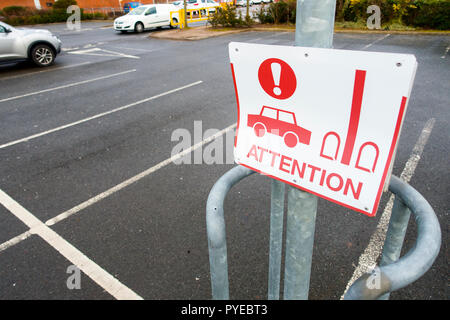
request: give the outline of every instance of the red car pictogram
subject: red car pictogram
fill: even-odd
[[[263,106],[260,114],[252,114],[248,115],[248,126],[253,128],[256,136],[261,137],[268,133],[277,135],[283,137],[285,145],[291,148],[295,147],[299,142],[308,145],[310,144],[311,131],[305,129],[297,125],[295,114],[292,112],[282,110],[266,106]]]

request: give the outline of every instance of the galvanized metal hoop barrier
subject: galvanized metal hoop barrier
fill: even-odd
[[[360,277],[349,289],[344,298],[349,300],[358,299],[388,299],[390,292],[400,289],[419,279],[431,266],[439,253],[441,242],[441,232],[439,223],[432,208],[423,196],[408,184],[393,175],[390,181],[389,190],[396,196],[383,250],[381,265],[378,270],[379,286],[371,286],[368,280],[373,274],[366,274]],[[225,198],[230,188],[246,177],[255,172],[242,166],[236,166],[223,175],[215,184],[211,190],[207,201],[206,215],[212,294],[212,299],[223,300],[229,299],[228,267],[225,224],[223,207]],[[269,274],[269,299],[278,299],[279,283],[279,274],[281,258],[281,246],[278,242],[274,247],[271,242]],[[405,256],[399,258],[411,211],[415,217],[417,228],[417,239],[415,244]],[[284,299],[306,296],[304,295],[305,288],[293,288],[301,293],[285,292]],[[272,203],[271,214],[271,233],[273,228],[274,215],[279,215],[280,204]],[[274,197],[274,193],[280,192],[274,183],[272,189],[272,202],[277,199],[284,198],[284,191]],[[286,260],[286,271],[292,263]],[[309,271],[298,276],[302,277],[309,275]],[[309,288],[309,278],[305,286],[307,291]],[[287,274],[285,274],[285,286],[287,285],[286,281]]]

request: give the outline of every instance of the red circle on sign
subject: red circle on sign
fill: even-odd
[[[258,73],[258,78],[261,86],[266,93],[272,97],[278,99],[286,99],[292,96],[295,91],[297,86],[297,82],[295,74],[291,67],[287,63],[282,60],[275,58],[271,58],[264,61],[259,68]]]

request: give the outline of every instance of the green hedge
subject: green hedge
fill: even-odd
[[[450,30],[450,0],[337,0],[336,5],[336,21],[366,22],[370,14],[367,13],[368,6],[373,5],[379,6],[381,11],[381,24],[398,23],[415,27],[445,30]],[[261,23],[295,23],[296,7],[296,0],[282,0],[267,6],[262,6],[256,16]]]
[[[403,23],[403,24],[416,27],[446,30],[450,29],[450,0],[337,0],[336,21],[365,21],[369,15],[366,12],[368,6],[373,5],[379,5],[381,12],[381,24],[387,24],[393,22]]]
[[[0,16],[4,22],[14,26],[25,25],[40,24],[61,22],[65,22],[72,13],[68,14],[66,11],[67,7],[77,2],[73,0],[60,0],[54,4],[56,5],[50,10],[40,10],[27,7],[15,6],[6,7],[2,10],[0,10]],[[99,20],[108,18],[109,17],[102,13],[84,13],[82,8],[81,10],[81,19],[86,20],[99,19]]]
[[[60,10],[65,11],[69,6],[73,5],[77,5],[77,4],[76,0],[57,0],[53,5],[52,9],[55,10]]]
[[[296,15],[296,0],[289,0],[285,1],[281,0],[283,1],[275,2],[271,3],[267,6],[263,4],[260,8],[256,15],[256,16],[262,24],[268,23],[273,23],[277,24],[282,23],[295,23]]]
[[[218,7],[215,13],[208,18],[208,22],[213,28],[222,27],[229,27],[233,28],[238,27],[246,27],[250,26],[255,22],[248,16],[243,18],[241,14],[237,15],[236,12],[236,7],[226,4],[226,8]]]
[[[408,25],[412,25],[417,27],[428,28],[443,30],[450,30],[450,1],[436,1],[438,0],[430,1],[422,0],[418,0],[414,2],[414,7],[408,8],[406,14],[403,18],[404,23]]]

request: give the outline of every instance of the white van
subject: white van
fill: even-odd
[[[179,21],[178,8],[171,4],[154,4],[152,5],[144,5],[137,7],[127,14],[114,20],[114,29],[121,32],[134,31],[139,33],[147,29],[158,27],[168,26],[175,29],[178,26],[173,26],[172,23],[176,24]],[[172,22],[169,14],[173,11],[172,18]]]

